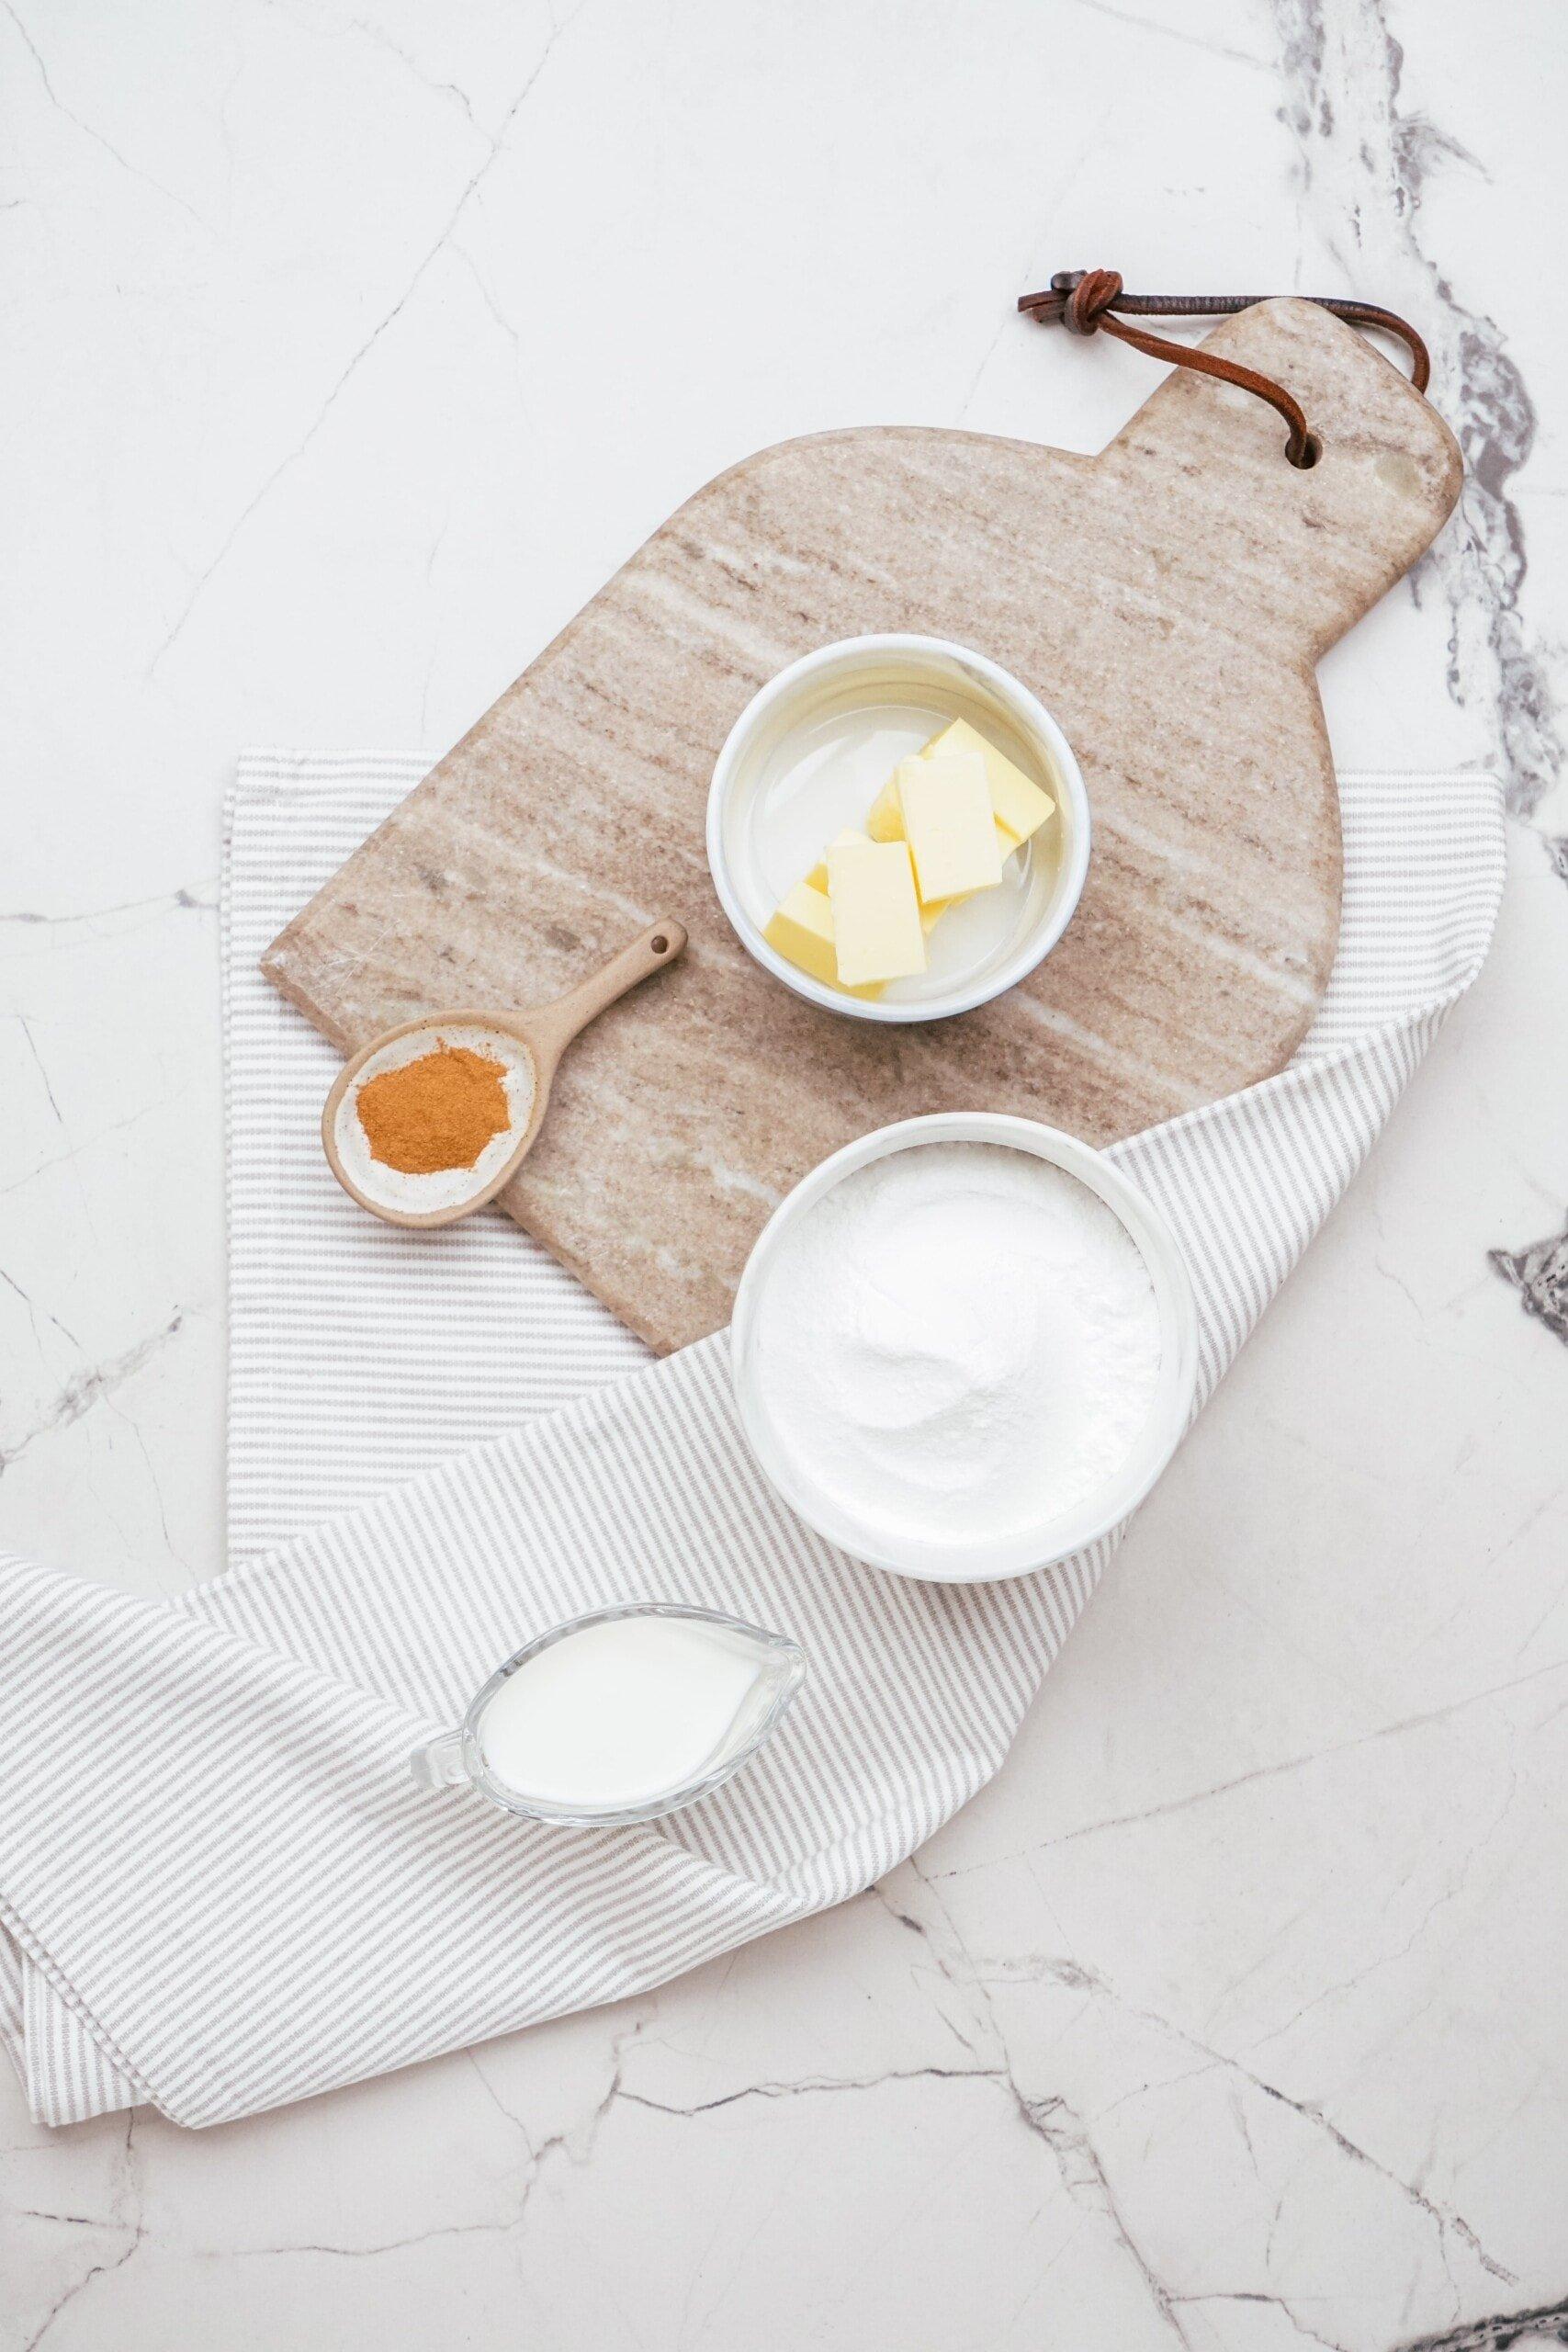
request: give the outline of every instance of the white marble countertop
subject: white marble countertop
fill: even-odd
[[[513,2346],[547,2352],[993,2351],[1240,2352],[1568,2342],[1568,1915],[1562,1797],[1568,1761],[1568,1349],[1487,1261],[1562,1231],[1568,1170],[1568,816],[1557,780],[1564,504],[1560,157],[1568,26],[1551,0],[1476,15],[1470,0],[4,0],[5,471],[7,826],[0,941],[0,1538],[104,1578],[170,1592],[220,1566],[223,1283],[215,893],[220,793],[243,743],[440,752],[682,495],[761,443],[844,422],[923,420],[1097,447],[1155,380],[1133,352],[1046,339],[1011,304],[1061,266],[1116,263],[1134,287],[1360,292],[1419,320],[1472,469],[1463,512],[1434,557],[1330,659],[1324,689],[1343,765],[1501,765],[1514,811],[1511,884],[1495,951],[1357,1183],[1149,1506],[1057,1668],[1001,1781],[880,1890],[640,2001],[205,2136],[145,2115],[48,2134],[0,2082],[0,2348]]]

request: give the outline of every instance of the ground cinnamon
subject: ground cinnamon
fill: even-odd
[[[502,1062],[468,1048],[442,1045],[431,1053],[371,1077],[359,1089],[355,1102],[358,1117],[375,1159],[405,1174],[425,1174],[473,1166],[489,1143],[512,1124]]]

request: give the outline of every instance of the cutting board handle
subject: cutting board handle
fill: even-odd
[[[1260,302],[1225,321],[1202,341],[1202,350],[1257,370],[1290,389],[1322,447],[1315,465],[1299,469],[1285,458],[1285,431],[1276,414],[1248,392],[1187,369],[1175,368],[1094,463],[1122,510],[1139,514],[1155,566],[1195,583],[1242,576],[1262,635],[1275,639],[1273,650],[1316,662],[1429,547],[1457,502],[1464,472],[1458,443],[1437,410],[1365,336],[1312,302],[1287,297]]]

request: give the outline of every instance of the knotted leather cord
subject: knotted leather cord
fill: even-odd
[[[1292,465],[1303,469],[1315,463],[1321,447],[1298,402],[1284,387],[1252,368],[1130,326],[1118,312],[1142,316],[1210,316],[1237,312],[1267,298],[1253,296],[1143,296],[1125,293],[1120,274],[1111,269],[1055,273],[1047,290],[1020,298],[1018,309],[1044,322],[1059,322],[1082,337],[1102,331],[1151,356],[1165,359],[1238,386],[1268,402],[1286,421],[1289,430],[1285,455]],[[1429,354],[1421,337],[1409,323],[1383,307],[1348,298],[1302,297],[1350,322],[1384,331],[1403,341],[1411,353],[1413,388],[1425,394],[1430,377]]]

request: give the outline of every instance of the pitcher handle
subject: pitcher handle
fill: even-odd
[[[414,1750],[409,1759],[412,1777],[422,1789],[433,1791],[468,1783],[469,1777],[463,1755],[461,1732],[453,1731],[443,1735]]]

